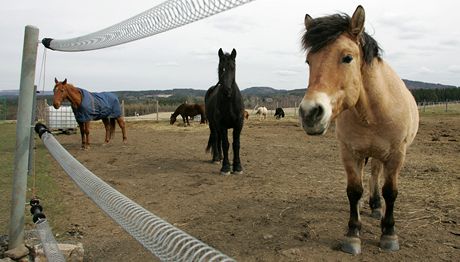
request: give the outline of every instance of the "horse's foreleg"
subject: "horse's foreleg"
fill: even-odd
[[[361,241],[359,237],[361,228],[361,221],[359,211],[359,202],[362,196],[363,192],[362,178],[364,163],[364,159],[355,159],[348,150],[342,149],[342,158],[343,162],[347,175],[347,189],[346,189],[349,202],[350,210],[349,220],[348,225],[348,230],[346,237],[342,246],[342,251],[353,254],[357,254],[361,253]]]
[[[371,176],[369,180],[369,203],[371,210],[371,216],[375,218],[381,219],[382,217],[382,208],[380,195],[379,178],[379,177],[383,170],[383,164],[380,160],[373,158],[371,160]]]
[[[81,136],[81,148],[84,149],[86,148],[85,143],[86,145],[85,130],[85,126],[84,126],[85,124],[81,122],[78,122],[79,127]]]
[[[223,156],[223,160],[222,164],[221,173],[222,175],[226,175],[230,174],[230,164],[228,156],[229,145],[228,136],[228,130],[225,128],[220,128],[219,135],[222,146]]]
[[[383,170],[384,172],[384,184],[382,188],[382,195],[385,201],[385,212],[384,216],[381,221],[381,227],[382,233],[380,241],[380,246],[383,250],[390,251],[395,251],[399,250],[399,243],[398,238],[395,231],[394,225],[395,223],[393,214],[394,208],[394,204],[398,194],[397,184],[399,173],[403,163],[405,156],[405,148],[396,153],[392,154],[388,160],[384,164]]]
[[[243,172],[243,170],[241,164],[239,150],[240,152],[240,140],[241,128],[234,128],[233,131],[233,141],[232,146],[234,155],[233,164],[233,170],[234,174],[242,174]]]
[[[110,133],[111,130],[110,125],[110,120],[108,118],[104,118],[102,119],[105,129],[105,144],[108,144],[109,143],[111,134]]]
[[[122,131],[123,141],[123,143],[127,143],[127,137],[126,124],[123,117],[120,117],[116,119],[118,124]]]

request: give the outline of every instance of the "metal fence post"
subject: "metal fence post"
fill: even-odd
[[[25,29],[20,84],[20,92],[18,102],[18,110],[16,132],[16,141],[13,184],[9,233],[9,250],[24,248],[24,224],[26,192],[30,137],[31,133],[32,110],[34,94],[34,88],[35,72],[38,43],[38,37],[39,31],[36,27],[28,25]]]
[[[159,121],[159,102],[160,101],[156,100],[156,121]]]

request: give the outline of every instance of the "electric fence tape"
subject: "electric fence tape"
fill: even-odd
[[[65,262],[65,259],[63,255],[59,249],[56,241],[53,235],[50,227],[46,219],[40,219],[35,223],[36,227],[37,233],[41,241],[45,255],[47,259],[47,261],[52,262]]]
[[[84,192],[105,212],[148,250],[163,261],[214,261],[227,262],[235,260],[191,236],[158,217],[123,195],[96,176],[79,162],[68,152],[59,143],[49,131],[40,123],[35,126],[36,131],[40,136],[44,144],[50,153],[65,171]]]
[[[253,1],[255,0],[168,0],[146,11],[126,20],[112,26],[90,34],[74,38],[59,40],[60,39],[44,38],[42,41],[45,47],[53,50],[73,52],[74,51],[86,51],[105,48],[126,43],[150,36],[176,28],[202,19]]]

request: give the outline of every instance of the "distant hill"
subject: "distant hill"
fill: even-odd
[[[287,90],[280,90],[269,87],[251,87],[241,90],[241,93],[244,95],[256,95],[254,96],[261,95],[271,95],[283,93],[287,92]]]
[[[204,97],[206,90],[199,90],[188,88],[184,88],[182,89],[156,90],[136,91],[113,91],[120,99],[135,100],[158,97]],[[303,96],[306,89],[284,90],[261,86],[257,86],[255,87],[251,87],[241,90],[241,93],[246,96],[257,96],[266,97],[282,95],[295,96]],[[457,88],[456,86],[439,84],[440,83],[429,83],[404,79],[403,80],[409,89],[436,89]],[[14,97],[19,95],[19,90],[0,90],[0,96]],[[46,91],[42,94],[37,94],[40,96],[52,96],[52,91]]]
[[[429,83],[418,81],[416,81],[404,79],[403,80],[408,88],[411,89],[440,89],[453,88],[457,88],[456,86],[439,84],[440,83]]]

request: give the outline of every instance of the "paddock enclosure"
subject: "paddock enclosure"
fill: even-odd
[[[205,153],[209,131],[208,126],[194,122],[188,127],[177,125],[171,126],[168,121],[127,121],[129,141],[125,146],[120,140],[121,132],[118,128],[113,143],[103,146],[104,129],[102,123],[94,123],[92,131],[94,142],[89,150],[80,150],[79,135],[57,135],[57,139],[76,158],[96,175],[126,196],[170,223],[239,261],[451,261],[460,256],[460,163],[458,159],[460,152],[460,118],[456,116],[422,116],[419,132],[414,143],[409,149],[399,182],[400,188],[395,213],[401,250],[393,253],[381,252],[378,247],[380,235],[380,221],[369,217],[367,183],[362,203],[362,254],[354,257],[340,251],[340,241],[346,232],[348,211],[345,183],[346,176],[341,163],[333,126],[324,137],[306,137],[296,118],[290,116],[277,121],[272,116],[261,121],[254,117],[245,120],[241,138],[241,159],[246,171],[242,175],[220,176],[216,164],[210,163],[210,155]],[[57,180],[65,211],[61,214],[49,214],[59,241],[78,241],[83,243],[87,261],[157,261],[154,257],[106,215],[77,188],[50,156],[52,166],[52,177]],[[368,164],[364,180],[366,184],[370,168]],[[36,146],[44,146],[39,141]]]

